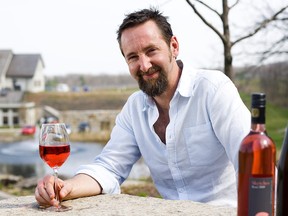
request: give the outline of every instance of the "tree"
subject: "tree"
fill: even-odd
[[[261,52],[256,53],[260,55],[260,60],[263,61],[272,57],[279,56],[283,55],[288,56],[288,11],[286,10],[287,11],[282,13],[282,16],[278,16],[271,24],[271,28],[273,28],[273,30],[277,32],[278,37],[273,40],[272,41],[266,49]],[[269,28],[264,30],[269,31]]]
[[[220,12],[214,8],[203,1],[199,0],[185,0],[193,10],[198,17],[212,30],[213,30],[220,39],[223,45],[224,55],[224,73],[233,80],[234,76],[233,69],[233,63],[232,48],[237,44],[249,38],[250,38],[274,23],[281,21],[286,21],[288,20],[280,16],[286,12],[287,12],[288,4],[285,5],[275,11],[271,10],[268,16],[263,16],[261,21],[258,21],[250,31],[246,32],[246,31],[241,35],[236,38],[231,38],[231,32],[230,28],[229,15],[234,8],[242,1],[240,0],[235,0],[232,5],[228,3],[228,0],[222,0],[222,12]],[[198,6],[208,10],[213,13],[219,18],[222,25],[222,29],[217,28],[216,25],[209,21],[200,10]],[[287,40],[287,33],[286,35],[286,42]]]

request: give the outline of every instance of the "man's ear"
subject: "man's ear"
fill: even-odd
[[[174,58],[178,58],[177,57],[179,53],[179,44],[177,39],[176,36],[172,36],[171,38],[170,47],[172,55]]]

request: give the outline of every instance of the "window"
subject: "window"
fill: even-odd
[[[14,125],[18,125],[19,123],[19,118],[16,116],[14,116],[13,119],[13,123]]]
[[[9,117],[5,116],[3,118],[3,125],[8,125],[8,118]]]
[[[110,122],[108,121],[102,121],[100,127],[101,127],[101,131],[105,131],[110,130]]]

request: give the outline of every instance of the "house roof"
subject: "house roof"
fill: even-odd
[[[11,50],[0,50],[0,75],[4,74],[4,76],[10,63],[13,56],[13,54]]]
[[[6,74],[7,77],[12,77],[10,78],[16,77],[29,78],[33,77],[36,70],[37,65],[39,60],[43,62],[43,61],[40,54],[16,54],[18,55],[13,55],[11,62]]]

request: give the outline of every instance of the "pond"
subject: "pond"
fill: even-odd
[[[0,173],[5,174],[20,175],[24,177],[31,177],[36,176],[40,178],[42,176],[49,173],[52,174],[52,169],[47,165],[43,162],[39,155],[38,144],[38,140],[35,136],[30,139],[13,143],[0,143]],[[67,177],[72,177],[79,166],[83,164],[91,163],[96,155],[100,154],[104,146],[101,144],[95,143],[91,143],[71,142],[71,152],[69,157],[59,170],[59,175]],[[142,179],[151,176],[147,167],[141,158],[133,167],[130,174],[129,179]]]

